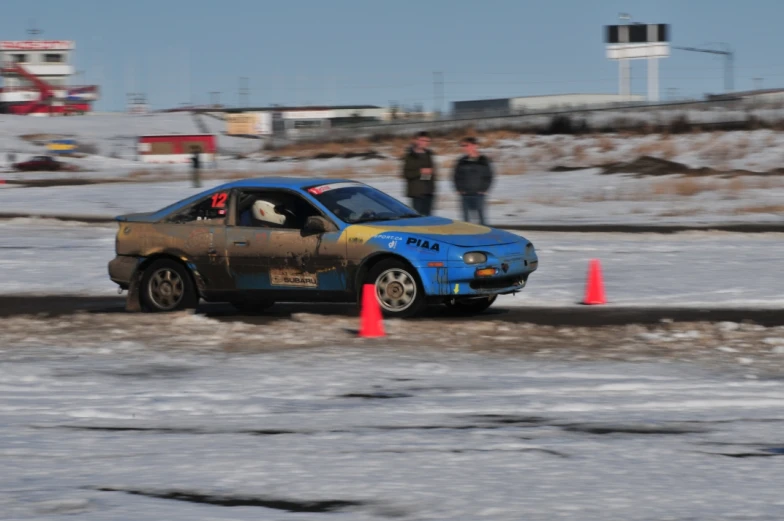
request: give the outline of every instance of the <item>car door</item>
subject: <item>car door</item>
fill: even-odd
[[[158,238],[151,238],[150,244],[165,244],[164,250],[185,257],[195,268],[206,285],[206,291],[224,291],[231,288],[232,282],[225,269],[226,235],[226,228],[228,204],[228,192],[223,191],[212,194],[192,204],[171,216],[166,222],[155,225],[155,230],[161,234]]]
[[[282,292],[294,295],[316,292],[337,292],[346,290],[345,273],[345,245],[339,244],[339,231],[319,234],[305,234],[303,228],[308,216],[323,215],[299,194],[283,190],[239,190],[234,199],[233,224],[227,227],[226,242],[227,268],[237,290]],[[267,215],[253,215],[253,205],[264,201]],[[280,209],[270,217],[270,208]]]

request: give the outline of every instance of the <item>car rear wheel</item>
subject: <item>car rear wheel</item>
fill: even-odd
[[[371,269],[365,282],[374,285],[377,298],[383,314],[389,317],[409,317],[415,315],[422,310],[426,303],[426,299],[422,287],[414,270],[404,262],[393,259],[388,259],[380,262]]]
[[[162,259],[154,262],[144,271],[141,284],[141,298],[144,310],[154,312],[168,312],[186,309],[191,309],[197,307],[199,299],[191,277],[186,268],[175,261]]]
[[[274,306],[275,302],[271,300],[261,299],[235,299],[230,302],[231,305],[240,312],[249,313],[257,313],[268,309]]]
[[[455,298],[449,299],[445,302],[447,307],[452,311],[463,314],[475,314],[483,312],[491,306],[497,299],[497,295],[493,295],[491,296]]]

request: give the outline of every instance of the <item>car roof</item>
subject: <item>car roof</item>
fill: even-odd
[[[315,186],[345,182],[357,182],[348,179],[332,178],[315,178],[281,177],[264,177],[260,178],[252,178],[235,181],[216,187],[216,190],[238,188],[283,188],[300,189],[311,186]]]
[[[196,194],[171,204],[154,212],[149,213],[147,219],[151,222],[166,216],[173,212],[178,211],[188,205],[205,197],[209,194],[224,190],[250,188],[277,188],[300,189],[311,186],[318,186],[346,182],[357,182],[348,179],[328,178],[307,178],[285,177],[267,177],[263,178],[252,178],[235,181],[223,184]]]

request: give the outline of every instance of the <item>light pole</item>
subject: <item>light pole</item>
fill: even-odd
[[[619,59],[619,93],[622,97],[627,98],[631,95],[630,77],[630,60],[626,59]],[[618,18],[622,25],[631,21],[632,17],[629,13],[619,13]]]

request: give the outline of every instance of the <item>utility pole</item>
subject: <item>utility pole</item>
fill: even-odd
[[[699,52],[720,55],[724,56],[725,65],[724,68],[724,88],[726,93],[732,92],[734,89],[734,53],[727,43],[721,43],[718,45],[722,46],[722,50],[688,47],[672,47],[676,49],[694,52]]]
[[[625,100],[627,100],[631,94],[631,69],[630,71],[631,60],[627,59],[619,59],[619,95]],[[631,21],[632,17],[629,13],[619,13],[618,17],[621,24],[628,23]]]
[[[240,77],[239,96],[239,105],[246,108],[249,107],[249,77]]]
[[[444,93],[444,87],[443,72],[433,72],[434,90],[434,111],[439,119],[440,119],[442,113],[442,109]]]
[[[336,76],[331,76],[329,81],[330,89],[329,104],[335,107],[338,103],[337,96],[338,89],[337,78]]]

